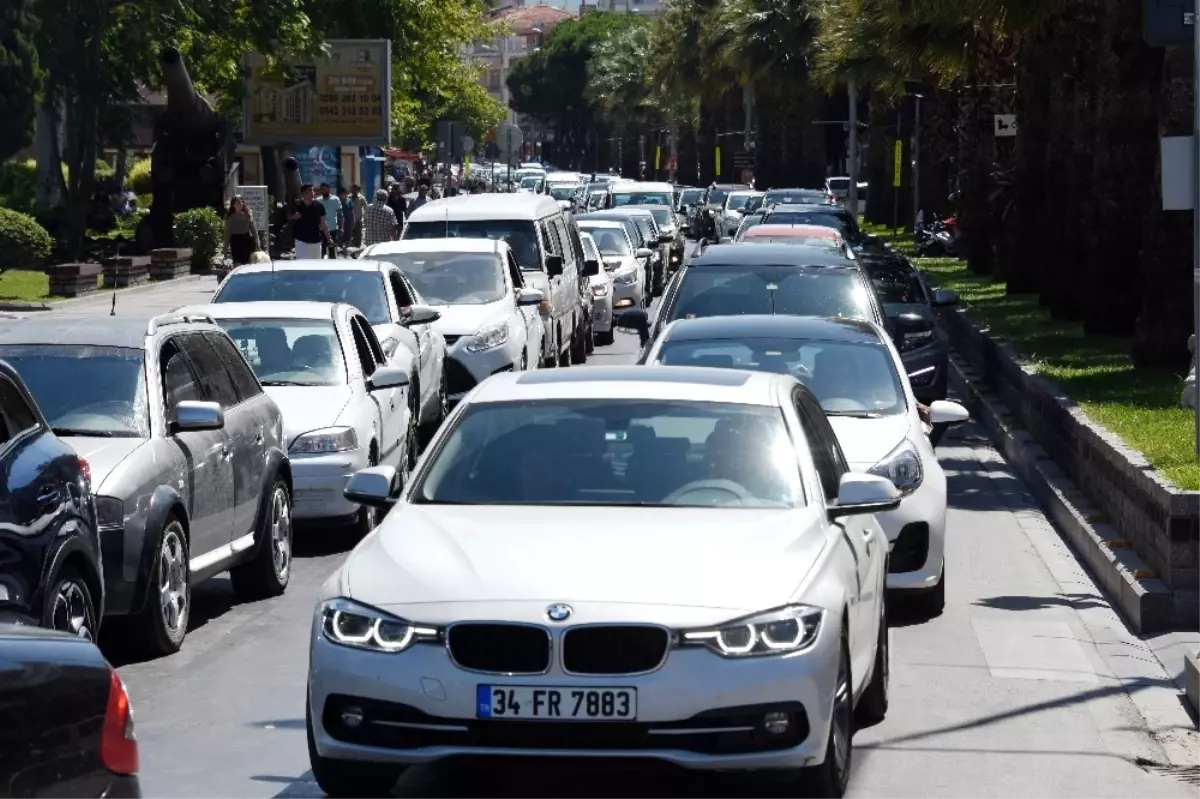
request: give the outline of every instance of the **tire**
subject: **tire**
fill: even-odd
[[[862,695],[856,708],[856,716],[855,720],[857,728],[867,728],[883,721],[889,708],[890,657],[887,609],[887,601],[881,601],[880,627],[872,676]]]
[[[941,615],[945,606],[945,567],[944,563],[942,573],[934,588],[927,592],[912,597],[911,605],[916,612],[927,618],[933,618]]]
[[[256,549],[252,559],[233,568],[230,572],[231,583],[235,593],[241,601],[253,601],[282,595],[286,589],[290,579],[293,547],[293,529],[291,515],[291,497],[286,481],[277,475],[265,499],[256,534]]]
[[[584,338],[585,342],[585,350],[586,354],[590,355],[594,352],[595,346],[595,338],[593,328],[590,316],[586,326]]]
[[[543,368],[554,368],[558,366],[558,346],[557,327],[552,327],[547,333],[551,340],[551,345],[550,350],[552,354],[548,357],[544,356],[541,366]]]
[[[406,767],[367,763],[360,761],[345,761],[322,757],[316,749],[310,703],[306,700],[306,729],[310,766],[315,780],[322,791],[329,797],[345,797],[349,799],[361,799],[367,797],[389,797],[397,781]]]
[[[595,333],[595,340],[597,346],[608,346],[613,344],[615,340],[615,336],[613,330]]]
[[[447,380],[444,368],[440,381],[438,399],[438,407],[435,417],[427,421],[421,428],[420,432],[422,448],[428,444],[432,439],[449,413],[449,406]]]
[[[405,455],[401,470],[405,478],[415,467],[420,455],[421,432],[419,420],[420,402],[420,396],[417,384],[413,382],[414,389],[408,393],[408,400],[410,416],[405,438]]]
[[[87,583],[75,567],[69,564],[63,566],[59,573],[49,585],[45,595],[41,625],[45,627],[67,633],[94,642],[98,637],[99,623],[94,601]]]
[[[931,446],[936,447],[948,431],[950,426],[946,424],[933,424],[929,436]]]
[[[569,367],[572,362],[572,352],[575,347],[575,340],[576,336],[572,334],[571,339],[565,352],[558,350],[557,359],[557,365],[561,368]],[[561,348],[562,342],[561,330],[559,330],[556,340],[557,345]]]
[[[837,683],[835,687],[834,703],[825,758],[822,764],[801,770],[801,778],[816,796],[839,799],[845,795],[852,764],[853,710],[853,690],[847,633],[843,630]]]
[[[143,652],[152,657],[172,654],[180,649],[186,636],[190,609],[190,569],[186,535],[180,519],[172,515],[155,538],[155,549],[147,588],[148,592],[144,609],[131,620],[133,632],[131,639],[138,642]]]
[[[570,353],[570,363],[574,365],[586,364],[587,354],[586,328],[581,327],[572,334]]]

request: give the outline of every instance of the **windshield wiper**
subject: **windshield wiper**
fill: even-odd
[[[277,387],[282,386],[299,386],[304,387],[323,386],[327,383],[306,381],[260,381],[263,386]]]
[[[55,435],[63,437],[102,437],[109,438],[140,437],[138,433],[133,431],[99,430],[58,427],[52,427],[51,430]]]
[[[826,416],[831,416],[851,418],[870,419],[882,418],[883,414],[872,412],[848,411],[826,411]]]

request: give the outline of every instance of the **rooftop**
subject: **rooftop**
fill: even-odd
[[[503,21],[515,35],[529,35],[537,33],[533,28],[538,28],[544,33],[548,33],[554,26],[563,21],[576,18],[577,15],[565,10],[545,5],[529,5],[501,9],[490,15],[494,21]]]

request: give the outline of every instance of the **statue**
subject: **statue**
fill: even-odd
[[[1181,397],[1181,406],[1195,409],[1200,398],[1198,394],[1197,377],[1197,340],[1194,333],[1189,339],[1189,350],[1192,354],[1192,362]]]
[[[136,241],[143,250],[174,246],[173,222],[175,214],[200,207],[222,208],[227,177],[233,158],[234,141],[228,121],[216,113],[205,99],[196,92],[179,51],[171,46],[162,50],[160,55],[167,98],[166,108],[154,122],[154,145],[151,157],[151,177],[154,201],[149,214],[139,224]]]

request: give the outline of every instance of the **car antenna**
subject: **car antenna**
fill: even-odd
[[[445,227],[445,238],[450,238],[449,221],[449,209],[445,207],[444,211]]]
[[[110,316],[115,316],[115,311],[117,295],[117,291],[116,293],[115,290],[112,296],[112,300],[110,312]]]

